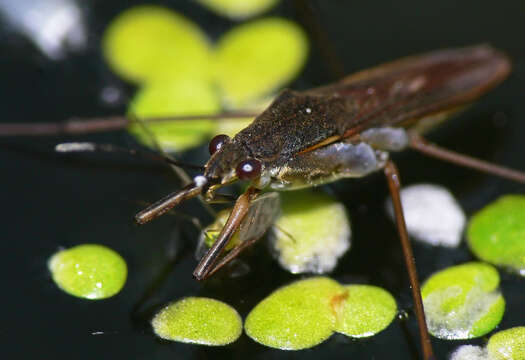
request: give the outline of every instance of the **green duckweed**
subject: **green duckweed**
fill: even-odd
[[[367,337],[372,336],[386,328],[393,320],[397,312],[397,305],[391,294],[385,290],[374,286],[366,285],[345,285],[346,292],[345,298],[341,301],[337,311],[337,319],[335,331],[351,337]]]
[[[249,313],[245,323],[245,332],[256,341],[264,345],[285,350],[298,350],[312,347],[322,342],[331,336],[334,331],[353,337],[366,337],[371,336],[385,329],[393,320],[397,311],[396,303],[392,296],[384,290],[373,286],[363,285],[349,285],[343,286],[328,277],[315,277],[298,281],[277,290],[262,301]]]
[[[122,13],[110,23],[103,36],[103,54],[114,71],[125,79],[136,82],[143,82],[155,80],[202,79],[209,79],[212,73],[211,66],[211,47],[205,35],[199,27],[183,16],[171,10],[156,6],[136,6]]]
[[[242,321],[237,311],[228,305],[220,301],[208,298],[198,297],[188,297],[168,305],[158,312],[151,321],[155,334],[163,339],[187,343],[191,343],[214,346],[225,345],[236,341],[242,332]]]
[[[71,295],[82,298],[94,300],[108,298],[116,294],[121,290],[125,283],[127,275],[127,267],[125,262],[119,254],[105,246],[93,244],[84,244],[60,251],[52,256],[48,262],[48,266],[54,281],[62,290]]]
[[[328,195],[310,190],[281,193],[282,210],[281,215],[276,222],[273,246],[278,254],[279,263],[285,268],[294,273],[308,272],[323,273],[333,270],[339,257],[349,249],[351,232],[349,220],[344,206]]]
[[[476,256],[483,260],[493,264],[509,268],[518,273],[525,276],[525,196],[521,195],[508,195],[502,197],[493,203],[487,206],[473,216],[470,221],[468,228],[467,235],[469,247]]]
[[[238,26],[221,37],[217,45],[215,56],[215,77],[227,106],[231,108],[239,108],[248,106],[263,95],[269,94],[288,82],[296,76],[305,62],[308,50],[307,37],[300,27],[291,21],[279,18],[266,18]]]
[[[199,114],[213,114],[220,111],[220,104],[217,96],[211,85],[206,82],[191,80],[172,82],[154,82],[143,87],[135,96],[130,106],[129,112],[140,119]],[[148,122],[146,126],[162,148],[168,151],[182,151],[197,146],[208,139],[214,133],[216,123],[211,120],[184,120],[170,121]],[[138,141],[151,147],[151,138],[140,124],[134,124],[129,127],[130,133],[136,137]]]
[[[487,345],[487,348],[490,360],[521,360],[525,359],[525,326],[516,327],[500,331],[491,336]]]
[[[505,307],[505,302],[498,288],[499,282],[499,276],[496,269],[488,264],[472,262],[448,268],[433,275],[422,285],[422,294],[429,331],[438,338],[451,339],[468,339],[482,336],[495,328],[501,320]]]
[[[244,0],[197,0],[203,5],[217,13],[224,16],[239,20],[257,15],[268,10],[277,4],[278,0],[252,0],[248,1]]]
[[[278,289],[258,304],[248,315],[245,322],[245,331],[252,339],[264,345],[285,350],[297,350],[312,347],[322,342],[331,336],[334,328],[336,319],[331,304],[332,299],[344,293],[345,289],[337,282],[328,278],[316,277],[299,281]]]

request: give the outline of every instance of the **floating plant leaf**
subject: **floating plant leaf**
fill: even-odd
[[[425,282],[422,288],[422,294],[429,331],[436,337],[446,339],[468,339],[481,336],[489,332],[497,326],[504,314],[505,302],[498,288],[499,276],[495,268],[487,264],[473,262],[447,268],[433,275]]]
[[[48,262],[48,266],[54,281],[61,289],[71,295],[83,298],[96,300],[110,297],[116,294],[121,290],[125,283],[127,275],[127,267],[125,262],[119,254],[105,246],[93,244],[84,244],[60,251],[52,256]]]
[[[202,114],[213,114],[220,111],[220,104],[216,93],[209,83],[195,80],[186,81],[166,82],[156,82],[145,85],[136,95],[131,104],[129,112],[140,119],[150,118]],[[211,120],[179,120],[175,121],[162,121],[148,122],[147,126],[162,148],[169,151],[182,151],[200,144],[210,137],[215,128],[215,122]],[[129,129],[130,133],[136,137],[143,144],[151,146],[151,139],[149,135],[140,124],[132,124]]]
[[[481,259],[496,265],[503,266],[519,273],[525,276],[525,196],[521,195],[508,195],[500,198],[480,211],[471,218],[467,232],[468,243],[470,248],[475,255]]]
[[[183,16],[165,8],[154,6],[138,6],[121,13],[110,25],[106,30],[103,37],[103,49],[104,55],[114,71],[123,77],[131,81],[142,82],[154,80],[179,79],[210,79],[211,73],[211,49],[206,37],[199,27]]]
[[[525,359],[525,326],[511,328],[498,332],[491,336],[487,345],[487,348],[490,360],[521,360]]]
[[[272,245],[278,256],[279,264],[293,273],[309,272],[320,273],[330,272],[336,266],[338,258],[344,254],[350,246],[350,238],[351,232],[349,220],[343,205],[326,194],[309,190],[287,192],[282,194],[282,212],[276,223]]]
[[[226,105],[237,109],[249,105],[261,97],[269,94],[288,82],[296,76],[302,67],[306,59],[308,46],[306,35],[299,26],[288,20],[277,18],[267,18],[238,26],[221,37],[218,43],[216,52],[215,77],[222,92]]]
[[[461,239],[466,220],[465,215],[458,203],[450,192],[444,187],[431,184],[418,184],[405,187],[401,190],[401,199],[408,233],[417,240],[431,244],[452,247],[457,246]],[[390,198],[387,203],[387,209],[391,218],[394,219],[393,208]]]
[[[335,305],[337,316],[335,331],[351,337],[367,337],[372,336],[386,328],[393,320],[397,312],[397,306],[393,297],[385,290],[374,286],[364,285],[345,285],[346,292],[339,302]]]
[[[276,4],[279,0],[251,0],[247,1],[245,0],[197,0],[203,5],[221,15],[234,19],[238,19],[238,20],[250,17],[255,16],[268,10]]]
[[[245,322],[245,332],[254,340],[264,345],[285,350],[297,350],[312,347],[322,342],[332,335],[335,324],[335,314],[331,305],[332,299],[344,293],[346,289],[335,281],[324,277],[316,277],[305,280],[298,281],[275,291],[256,306],[248,315]]]
[[[168,305],[158,312],[152,320],[152,326],[155,334],[164,339],[188,343],[193,343],[205,345],[225,345],[233,342],[238,339],[242,332],[242,321],[236,310],[224,303],[214,299],[197,297],[188,297]]]

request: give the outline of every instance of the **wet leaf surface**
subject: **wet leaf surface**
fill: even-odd
[[[49,269],[55,282],[62,290],[71,295],[87,299],[94,300],[102,299],[112,297],[120,291],[126,282],[127,272],[127,266],[123,258],[116,252],[102,245],[89,244],[75,246],[69,249],[59,251],[50,258],[48,264]]]

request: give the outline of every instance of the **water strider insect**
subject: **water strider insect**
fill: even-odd
[[[214,200],[217,189],[238,180],[248,181],[251,185],[237,200],[228,220],[212,247],[201,260],[194,273],[197,280],[205,279],[252,242],[246,240],[226,256],[220,260],[220,255],[231,237],[240,226],[263,189],[287,190],[318,185],[347,177],[362,177],[382,169],[387,179],[395,210],[398,229],[409,274],[425,360],[433,358],[433,352],[426,326],[412,251],[408,239],[399,197],[400,177],[394,164],[389,158],[389,153],[410,147],[433,156],[525,183],[525,174],[481,161],[440,148],[425,141],[421,134],[450,115],[457,112],[502,81],[510,72],[510,62],[504,54],[487,45],[436,51],[403,59],[354,74],[334,84],[302,92],[286,90],[280,94],[270,107],[256,118],[252,124],[233,138],[218,136],[210,142],[211,158],[204,167],[204,172],[194,178],[190,185],[168,196],[137,214],[136,221],[143,224],[166,212],[184,200],[203,194],[208,201]],[[3,125],[0,132],[6,133],[7,125]]]
[[[182,201],[204,193],[207,200],[213,200],[216,190],[237,180],[249,181],[250,187],[238,198],[226,223],[215,242],[195,269],[194,276],[200,281],[226,262],[217,262],[224,248],[245,217],[251,204],[263,189],[288,190],[319,185],[347,177],[362,177],[376,171],[383,170],[387,179],[394,206],[399,234],[409,275],[425,360],[434,357],[426,325],[414,260],[408,238],[399,196],[400,180],[396,167],[389,157],[389,153],[411,147],[426,154],[525,183],[525,174],[481,161],[440,148],[425,141],[421,134],[453,113],[457,112],[502,81],[510,73],[511,63],[503,53],[487,45],[440,50],[391,62],[350,76],[337,83],[302,92],[284,90],[267,109],[255,119],[253,123],[231,139],[223,135],[216,136],[210,143],[211,157],[204,167],[204,173],[195,177],[192,183],[181,190],[169,195],[137,214],[135,218],[139,224],[143,224],[164,213]]]

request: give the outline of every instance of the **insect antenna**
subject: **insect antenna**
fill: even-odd
[[[75,135],[100,132],[120,130],[124,129],[130,125],[139,121],[151,123],[177,121],[206,120],[215,120],[234,119],[241,120],[245,118],[257,116],[258,112],[249,111],[244,112],[237,112],[213,114],[189,115],[158,117],[144,118],[139,120],[136,116],[116,116],[85,118],[80,118],[74,117],[62,122],[36,123],[4,123],[0,124],[0,136],[39,136],[62,135]]]
[[[55,146],[55,151],[62,153],[91,152],[118,153],[129,155],[133,157],[139,157],[154,161],[161,161],[179,167],[201,171],[205,170],[203,166],[182,162],[160,154],[134,149],[122,147],[111,144],[100,144],[89,142],[70,142],[68,143],[62,143]]]

